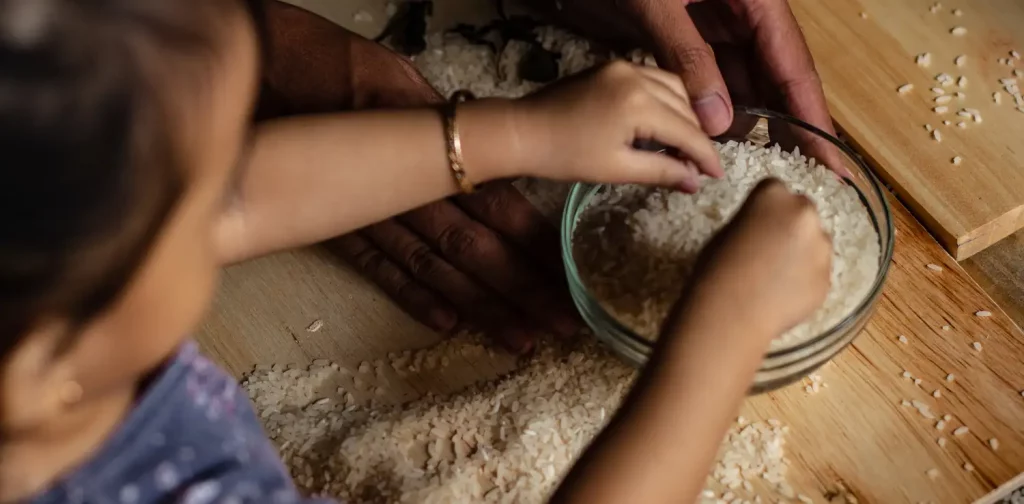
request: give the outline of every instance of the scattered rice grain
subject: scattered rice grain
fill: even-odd
[[[359,23],[369,23],[373,22],[374,18],[372,14],[365,10],[359,10],[354,14],[352,18],[354,22]]]

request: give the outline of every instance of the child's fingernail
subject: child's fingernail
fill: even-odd
[[[698,191],[700,187],[700,183],[699,170],[693,162],[689,160],[683,160],[682,163],[685,174],[684,178],[679,182],[677,186],[681,191],[689,193],[694,193]]]
[[[692,194],[698,192],[700,188],[699,182],[695,179],[688,179],[676,185],[677,189],[682,192]]]

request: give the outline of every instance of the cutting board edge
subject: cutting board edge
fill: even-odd
[[[963,261],[997,243],[1024,228],[1024,205],[1019,205],[993,220],[968,232],[963,236],[958,238],[954,249],[950,251],[957,261]]]

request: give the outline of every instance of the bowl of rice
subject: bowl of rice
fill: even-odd
[[[850,344],[867,323],[882,290],[893,253],[894,226],[883,187],[856,153],[837,138],[794,118],[768,110],[736,107],[734,124],[745,124],[744,134],[715,139],[726,175],[721,179],[703,178],[701,191],[692,195],[665,188],[631,185],[575,184],[570,191],[561,222],[562,255],[573,301],[595,336],[625,360],[640,367],[646,363],[653,350],[662,325],[686,285],[700,251],[713,235],[732,218],[758,181],[770,176],[780,179],[793,191],[807,195],[814,203],[833,242],[831,285],[824,304],[808,320],[772,341],[750,392],[758,393],[778,388],[807,376]],[[812,136],[824,139],[839,152],[830,162],[844,164],[835,171],[800,152],[797,141]],[[849,176],[835,176],[844,169]]]

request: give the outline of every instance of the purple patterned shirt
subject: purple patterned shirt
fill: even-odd
[[[189,341],[152,381],[122,424],[95,457],[31,502],[35,504],[145,504],[168,503],[197,504],[219,503],[228,504],[258,503],[311,504],[318,501],[305,499],[299,494],[273,446],[266,437],[247,397],[236,381],[200,354],[195,344]]]

